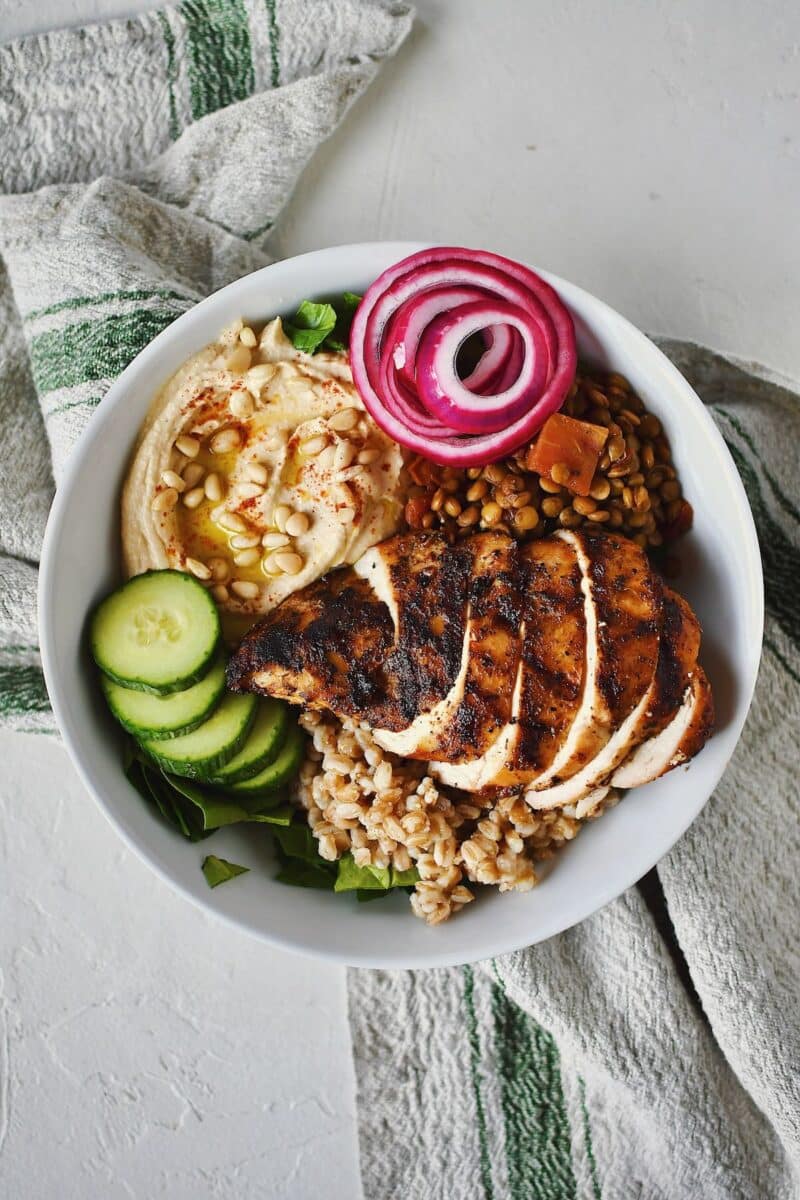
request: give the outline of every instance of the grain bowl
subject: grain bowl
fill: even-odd
[[[418,479],[407,525],[442,528],[455,544],[472,523],[489,530],[508,522],[558,523],[566,531],[613,522],[636,542],[660,551],[693,508],[693,526],[680,542],[680,587],[704,627],[704,663],[714,689],[718,715],[717,734],[691,766],[631,792],[615,807],[613,791],[598,804],[538,813],[524,812],[507,796],[483,813],[480,803],[453,803],[418,765],[398,770],[387,755],[383,781],[394,803],[370,814],[403,862],[420,811],[437,813],[434,835],[416,858],[420,879],[412,901],[426,922],[408,921],[406,896],[391,897],[378,904],[333,903],[322,893],[281,887],[274,879],[272,844],[234,826],[215,835],[214,853],[256,867],[233,884],[210,892],[198,869],[204,852],[197,846],[166,837],[120,771],[120,742],[92,676],[84,633],[86,614],[119,578],[117,515],[121,484],[150,399],[175,371],[238,317],[258,328],[276,314],[290,314],[304,298],[363,291],[379,273],[421,247],[405,244],[370,244],[327,249],[271,266],[222,290],[168,327],[111,387],[73,454],[51,514],[41,563],[40,616],[43,663],[56,718],[84,782],[128,843],[165,879],[195,902],[276,945],[358,966],[414,967],[472,961],[539,941],[575,923],[620,894],[665,854],[705,804],[735,747],[750,702],[759,660],[763,613],[760,563],[752,519],[734,465],[708,414],[687,383],[648,339],[600,301],[561,279],[547,276],[573,315],[583,371],[568,402],[576,416],[596,415],[608,427],[607,460],[579,503],[551,472],[549,490],[530,486],[526,464],[462,474],[446,466]],[[349,792],[341,802],[324,753],[339,755],[341,768],[374,750],[364,730],[321,714],[306,714],[314,754],[300,773],[299,797],[317,828],[323,853],[336,854],[337,838],[354,858],[368,847]],[[501,886],[472,901],[472,890],[452,875],[458,852],[463,874]],[[559,847],[554,868],[536,868],[540,885],[531,891],[532,857],[519,852],[527,840],[541,861]],[[459,917],[443,929],[434,928],[456,909]]]

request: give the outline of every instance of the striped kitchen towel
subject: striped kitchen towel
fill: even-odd
[[[349,988],[365,1195],[372,1200],[411,1195],[438,1200],[788,1200],[800,1195],[800,756],[800,610],[793,591],[800,583],[800,399],[788,383],[695,346],[667,341],[661,345],[711,408],[742,476],[757,523],[765,573],[766,623],[765,648],[752,710],[731,764],[707,807],[653,875],[581,925],[540,945],[477,967],[412,973],[350,971]]]
[[[547,943],[480,967],[416,973],[350,972],[349,984],[365,1200],[628,1200],[783,1200],[798,1193],[800,1148],[797,915],[799,911],[797,733],[800,728],[800,626],[792,590],[800,577],[798,490],[800,410],[790,387],[696,347],[669,343],[664,347],[712,407],[741,472],[757,519],[766,571],[768,617],[765,659],[745,736],[713,801],[659,868],[659,897],[672,922],[655,921],[652,896],[635,888],[581,925]],[[150,338],[209,291],[269,261],[269,231],[308,158],[404,38],[411,18],[404,5],[351,0],[186,0],[178,7],[107,25],[33,38],[0,49],[0,414],[5,437],[0,463],[0,723],[27,731],[53,729],[36,652],[36,564],[53,485],[77,436],[113,379]]]
[[[113,379],[159,331],[205,295],[270,261],[268,235],[308,160],[406,36],[412,19],[408,5],[366,0],[184,0],[183,4],[122,21],[44,34],[0,47],[0,418],[6,451],[0,457],[0,725],[27,731],[54,731],[36,647],[36,568],[49,504],[66,456]]]

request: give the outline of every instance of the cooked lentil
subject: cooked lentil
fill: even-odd
[[[452,540],[471,535],[477,527],[499,529],[521,537],[543,537],[559,528],[608,527],[632,538],[651,551],[675,541],[692,526],[692,508],[685,499],[672,460],[671,451],[660,422],[621,375],[581,370],[562,409],[563,414],[606,427],[610,433],[587,498],[574,496],[564,484],[570,472],[564,463],[555,463],[549,476],[541,476],[525,467],[529,446],[523,447],[511,457],[482,468],[459,469],[439,466],[419,458],[412,461],[409,472],[414,482],[404,514],[407,526],[416,529],[442,528]]]

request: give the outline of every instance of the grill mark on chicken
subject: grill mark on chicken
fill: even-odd
[[[396,648],[389,655],[387,670],[396,681],[395,699],[407,725],[417,714],[426,712],[446,696],[459,672],[467,617],[468,590],[474,555],[474,544],[465,542],[451,548],[441,534],[427,534],[422,547],[416,534],[391,539],[377,547],[388,567],[390,584],[398,601],[399,623]]]
[[[377,600],[368,583],[343,570],[324,577],[286,599],[274,613],[251,629],[228,664],[227,685],[233,691],[257,691],[311,707],[332,707],[342,715],[355,716],[366,709],[379,709],[386,705],[394,683],[384,668],[393,642],[393,627],[387,607]]]
[[[463,697],[442,732],[439,745],[428,750],[441,761],[458,762],[478,758],[493,741],[510,718],[513,685],[520,653],[520,623],[524,597],[518,564],[517,546],[504,535],[486,534],[474,539],[478,547],[475,560],[477,571],[469,590],[469,662]],[[481,552],[487,547],[494,547],[483,557]]]

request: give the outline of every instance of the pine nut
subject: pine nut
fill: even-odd
[[[597,502],[590,497],[584,497],[576,496],[572,502],[573,509],[582,516],[587,516],[595,511],[597,507]]]
[[[235,495],[240,499],[254,499],[264,494],[264,489],[261,485],[251,482],[238,482],[234,487]]]
[[[265,556],[262,563],[262,567],[265,572],[272,574],[277,574],[281,573],[279,568],[275,560],[276,555],[274,552]]]
[[[244,470],[246,476],[249,481],[265,487],[269,480],[269,473],[267,468],[264,464],[256,462],[247,463]]]
[[[243,599],[254,599],[258,597],[261,589],[259,584],[250,581],[240,580],[235,580],[230,586],[234,594]]]
[[[221,557],[213,557],[208,559],[207,564],[211,572],[212,577],[216,582],[223,583],[229,576],[230,571],[227,560]]]
[[[336,446],[333,463],[333,467],[334,471],[342,471],[351,465],[355,457],[356,451],[351,441],[343,440]]]
[[[212,578],[212,571],[202,562],[189,556],[185,561],[185,565],[188,571],[192,573],[197,578],[204,581],[208,580]]]
[[[275,532],[267,532],[262,539],[262,544],[265,548],[272,549],[276,549],[290,545],[290,539],[285,533]]]
[[[241,435],[238,429],[228,427],[215,434],[210,443],[210,448],[212,453],[219,454],[231,452],[240,448],[242,441]]]
[[[229,400],[229,407],[233,416],[240,419],[248,419],[253,415],[254,409],[254,404],[252,396],[247,391],[237,390],[231,393]]]
[[[229,598],[229,592],[227,587],[223,584],[218,584],[211,589],[211,593],[215,600],[220,604],[228,603]]]
[[[244,344],[238,344],[229,352],[225,355],[224,362],[226,368],[233,373],[245,373],[250,367],[252,358],[250,350]]]
[[[302,512],[294,512],[288,519],[286,523],[286,533],[293,537],[297,537],[301,536],[307,532],[310,526],[310,521],[308,515]]]
[[[381,456],[381,451],[376,448],[372,448],[368,447],[360,451],[357,457],[357,462],[362,465],[371,465],[377,461]]]
[[[238,550],[245,550],[260,545],[260,536],[256,533],[252,534],[237,534],[231,538],[231,548]]]
[[[242,517],[235,513],[224,512],[218,517],[217,522],[223,529],[236,533],[245,533],[248,529],[247,523]]]
[[[257,398],[261,391],[272,378],[274,376],[276,368],[273,364],[259,364],[250,368],[244,376],[244,382],[249,392]]]
[[[611,514],[606,510],[598,509],[588,514],[588,519],[593,522],[600,523],[604,523],[610,520]]]
[[[249,348],[255,347],[257,343],[257,339],[255,333],[252,328],[248,326],[244,326],[240,332],[239,338],[243,345]]]
[[[319,454],[325,448],[326,440],[323,436],[315,436],[300,444],[299,448],[302,453],[310,457]]]
[[[259,562],[261,556],[260,549],[256,548],[242,549],[233,556],[233,561],[236,566],[245,567],[254,565]]]
[[[352,430],[357,423],[360,415],[357,409],[353,408],[345,408],[334,413],[330,418],[328,423],[331,428],[338,432],[346,432]]]
[[[178,491],[173,487],[168,487],[157,493],[151,503],[151,509],[156,512],[166,512],[173,509],[178,499]]]
[[[187,465],[183,472],[183,480],[187,488],[191,488],[197,485],[203,477],[205,472],[203,466],[200,464],[192,462]]]
[[[223,489],[219,473],[213,472],[207,475],[204,484],[204,492],[209,501],[213,503],[218,503],[223,498]]]
[[[200,449],[200,444],[199,440],[189,435],[182,435],[176,439],[174,445],[176,450],[188,458],[192,459],[196,457]]]
[[[184,493],[183,498],[183,502],[186,507],[190,509],[195,509],[202,503],[205,498],[204,487],[196,487]]]
[[[285,532],[287,522],[292,514],[291,508],[286,504],[276,506],[273,516],[274,523],[280,532]]]
[[[165,470],[161,476],[161,480],[166,487],[174,489],[177,493],[182,493],[187,486],[185,481],[176,471],[170,470]]]
[[[332,470],[335,453],[335,445],[327,445],[323,451],[317,456],[317,467],[319,471],[328,471]]]
[[[275,562],[281,571],[287,574],[294,575],[300,572],[304,565],[304,561],[300,555],[285,551],[278,551],[274,556]]]
[[[482,522],[486,525],[492,526],[502,519],[502,510],[499,504],[494,501],[490,501],[489,503],[483,506],[481,513]]]

